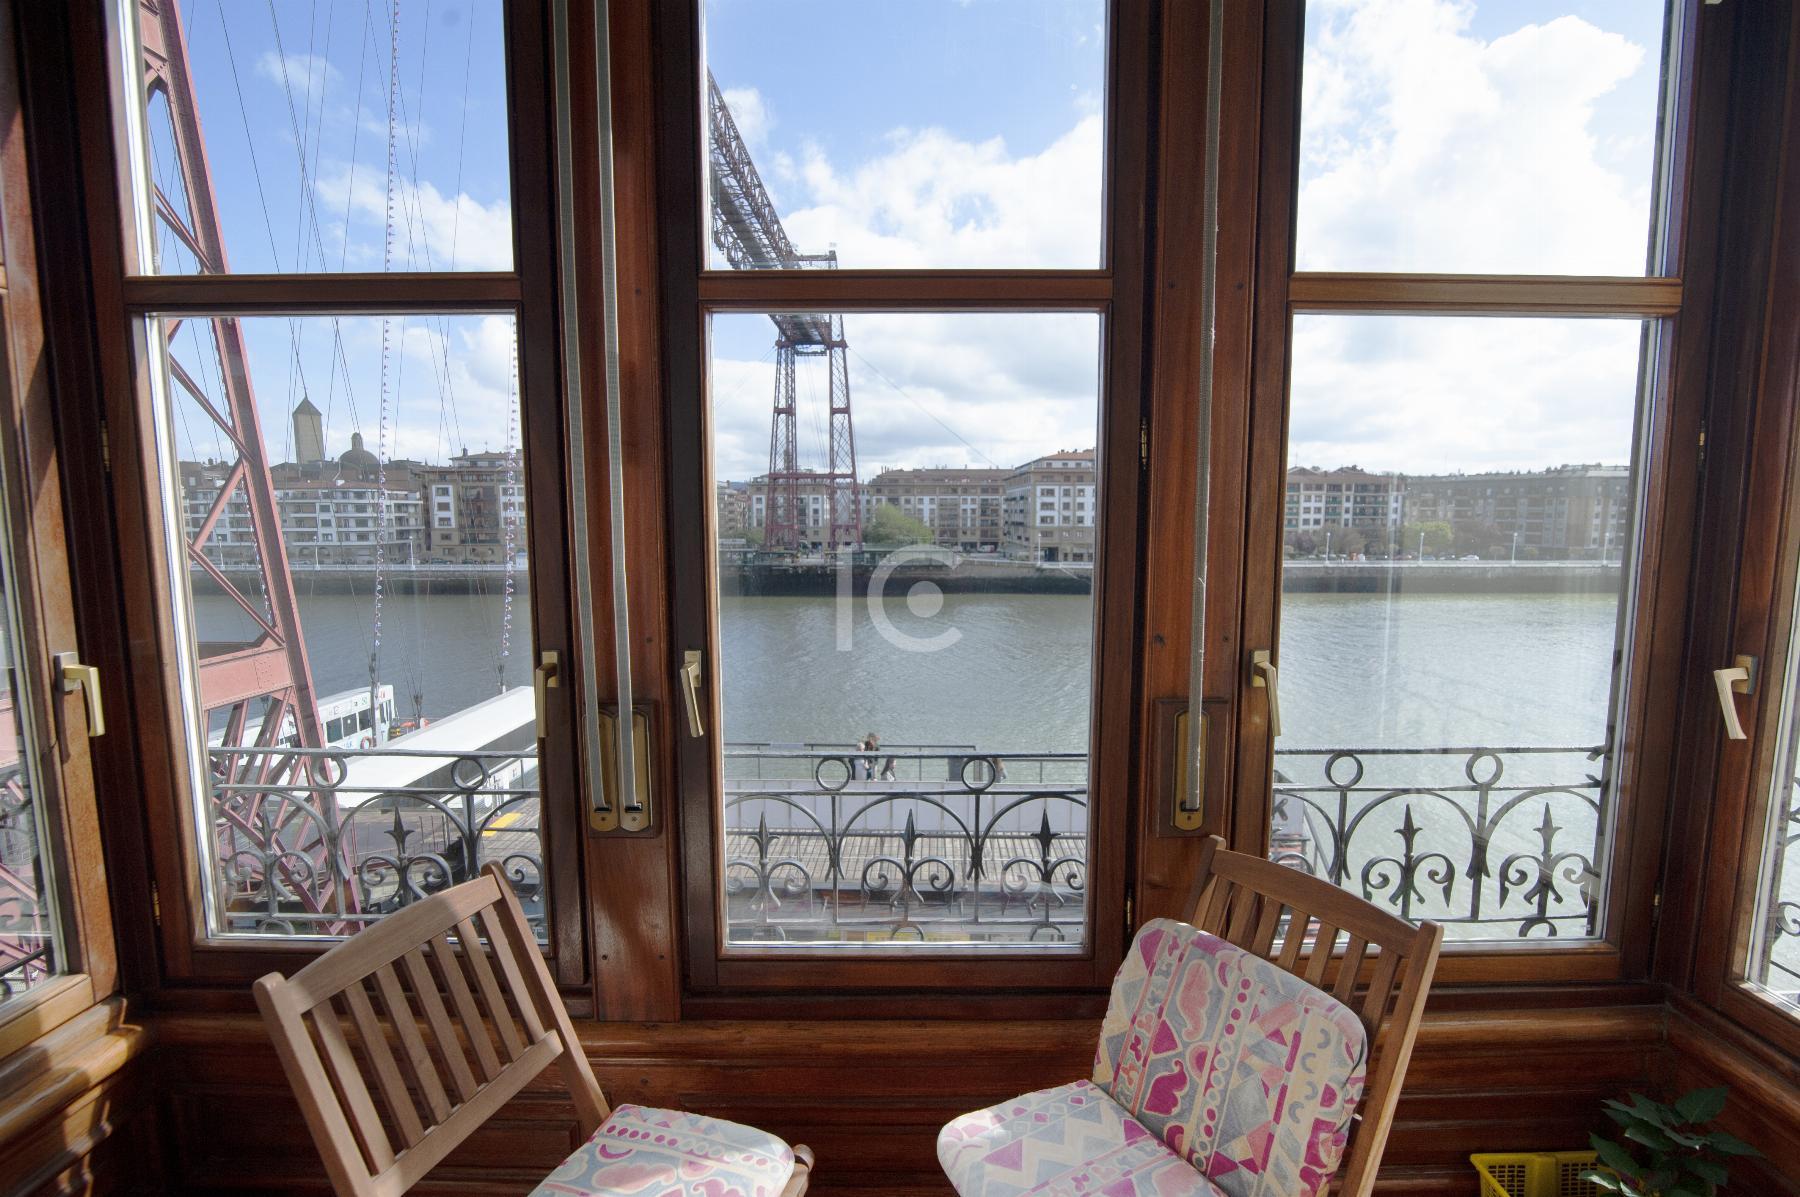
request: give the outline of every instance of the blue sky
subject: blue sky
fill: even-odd
[[[1298,243],[1302,268],[1630,273],[1643,270],[1662,7],[1651,0],[1314,0],[1310,6]],[[1100,0],[704,0],[705,50],[794,242],[808,252],[836,246],[846,267],[1092,266],[1098,261],[1104,34]],[[1415,470],[1541,467],[1573,459],[1623,460],[1629,448],[1637,328],[1567,321],[1458,324],[1343,318],[1305,322],[1295,331],[1294,461]],[[190,0],[184,5],[196,86],[233,269],[381,269],[384,251],[390,5],[382,0],[276,0],[273,6],[241,0]],[[847,323],[862,465],[1014,464],[1036,453],[1094,443],[1099,327],[1093,317],[850,316]],[[408,0],[398,8],[400,100],[394,266],[501,268],[511,257],[499,0]],[[434,457],[451,448],[501,447],[509,434],[510,342],[501,323],[472,318],[389,326],[411,365],[391,395],[392,454]],[[303,393],[330,412],[334,452],[360,427],[375,447],[381,323],[254,322],[253,370],[274,456],[288,443],[287,412]],[[713,327],[716,473],[740,479],[765,468],[773,358],[768,321],[734,316]],[[189,269],[171,249],[163,268]]]

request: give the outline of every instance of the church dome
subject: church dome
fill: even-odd
[[[362,470],[372,470],[378,467],[378,458],[363,447],[363,439],[361,433],[352,433],[352,447],[339,456],[339,464],[347,468]]]

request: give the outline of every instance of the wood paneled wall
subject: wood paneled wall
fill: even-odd
[[[950,1194],[934,1154],[938,1128],[958,1113],[1088,1074],[1098,1028],[1094,1020],[992,1021],[689,1022],[676,1024],[581,1024],[582,1042],[611,1101],[684,1107],[760,1126],[817,1150],[816,1194],[900,1197]],[[1461,1196],[1473,1190],[1468,1151],[1580,1146],[1598,1122],[1599,1099],[1653,1083],[1665,1043],[1663,1006],[1650,1005],[1430,1013],[1424,1025],[1388,1153],[1384,1193]],[[259,1022],[249,1015],[164,1016],[158,1027],[160,1083],[170,1110],[173,1192],[324,1192],[321,1169]],[[551,1076],[543,1088],[532,1088],[434,1175],[419,1193],[526,1193],[575,1143],[573,1112]]]
[[[155,1090],[148,1028],[127,1018],[125,1004],[116,999],[98,1004],[0,1060],[0,1193],[10,1197],[49,1197],[53,1194],[105,1193],[118,1194],[164,1192]]]

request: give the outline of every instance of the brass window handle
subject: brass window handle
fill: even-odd
[[[702,738],[706,733],[699,700],[699,693],[704,657],[703,651],[691,649],[684,652],[683,663],[678,671],[678,679],[683,696],[690,735],[694,738]]]
[[[1253,688],[1266,688],[1268,692],[1269,721],[1272,740],[1281,736],[1281,726],[1278,691],[1278,669],[1272,658],[1271,650],[1259,649],[1253,651],[1251,661],[1251,684]]]
[[[1735,702],[1735,694],[1754,694],[1757,662],[1755,657],[1739,653],[1732,667],[1713,670],[1713,677],[1728,739],[1745,740],[1747,736],[1740,719]]]
[[[106,729],[103,700],[99,671],[97,667],[81,663],[74,652],[62,652],[55,655],[57,674],[63,694],[71,693],[78,688],[84,693],[88,730],[88,735],[92,738],[104,735]]]

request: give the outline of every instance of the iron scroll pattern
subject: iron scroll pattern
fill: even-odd
[[[1757,938],[1757,960],[1752,961],[1752,972],[1759,984],[1791,1005],[1800,1006],[1800,777],[1789,784],[1787,807],[1776,813],[1771,835],[1772,857],[1765,868],[1763,925]]]
[[[1087,918],[1088,803],[1085,756],[1073,754],[983,754],[975,750],[894,746],[869,755],[850,750],[726,748],[725,856],[722,894],[730,943],[860,943],[878,945],[1008,944],[1077,947],[1084,943]]]
[[[229,936],[344,936],[432,894],[474,877],[490,861],[501,864],[541,942],[546,939],[544,858],[535,745],[515,749],[459,752],[388,749],[213,748],[209,754],[211,778],[207,805],[214,934]]]
[[[43,847],[37,813],[22,764],[16,762],[0,767],[0,1001],[17,996],[56,975],[60,968],[55,947],[51,906],[44,884]]]
[[[1601,839],[1608,824],[1605,749],[1597,747],[1436,748],[1286,750],[1277,752],[1272,819],[1271,859],[1324,878],[1389,908],[1406,920],[1437,919],[1454,939],[1590,937],[1598,933]]]

